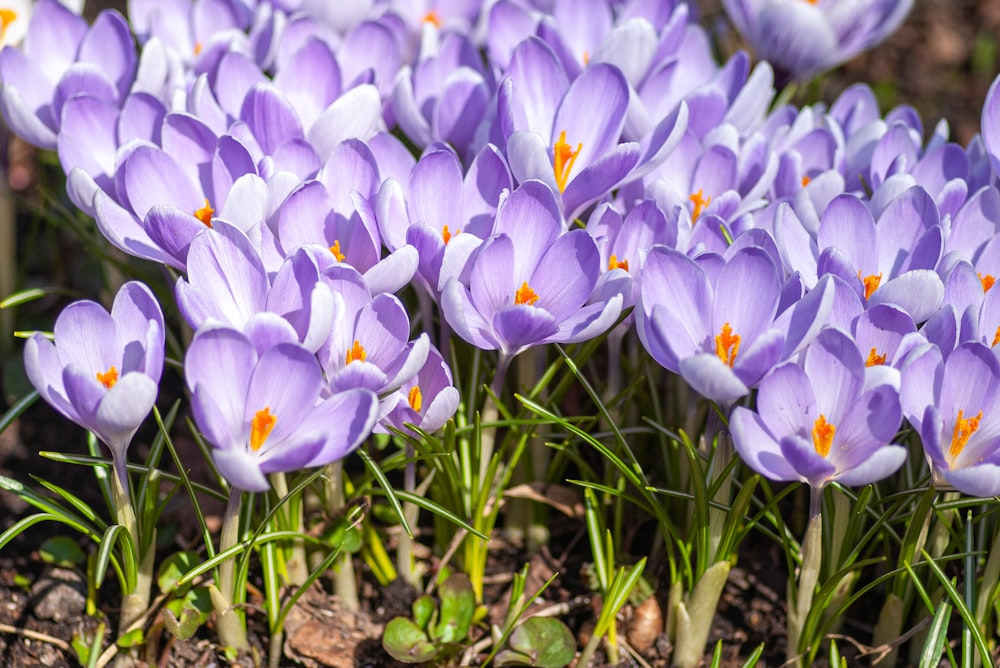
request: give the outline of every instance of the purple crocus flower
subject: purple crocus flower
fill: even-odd
[[[622,308],[622,295],[617,294],[604,301],[590,302],[600,271],[600,255],[595,240],[583,229],[562,234],[564,225],[555,195],[544,183],[529,180],[513,192],[498,211],[495,232],[470,259],[467,286],[455,278],[448,279],[442,295],[442,311],[452,329],[465,340],[482,349],[501,351],[501,366],[520,352],[532,346],[552,342],[568,343],[583,341],[603,333],[615,322]]]
[[[185,377],[192,396],[192,408],[197,425],[213,448],[212,457],[219,471],[234,487],[249,491],[268,491],[266,474],[324,465],[344,457],[356,448],[370,433],[375,421],[378,400],[374,392],[356,387],[322,399],[323,382],[322,371],[314,355],[296,343],[287,342],[272,346],[261,352],[249,338],[230,328],[215,327],[198,331],[185,357]]]
[[[769,61],[785,79],[805,79],[840,64],[880,42],[900,25],[910,10],[914,0],[853,0],[849,1],[811,0],[723,0],[729,16],[760,59]]]
[[[407,432],[412,432],[406,425],[411,424],[425,432],[433,432],[441,428],[456,412],[460,398],[458,390],[454,387],[450,370],[437,349],[431,346],[426,361],[416,376],[404,383],[395,393],[394,406],[380,421],[382,428],[388,426]]]
[[[987,346],[977,342],[963,343],[945,357],[936,346],[929,344],[911,353],[902,369],[902,406],[907,420],[920,433],[925,453],[936,477],[941,478],[966,494],[988,497],[1000,494],[1000,412],[997,408],[1000,397],[1000,362]]]
[[[768,479],[780,481],[804,481],[814,487],[821,487],[832,481],[851,486],[867,484],[888,477],[901,466],[906,456],[905,447],[889,444],[898,430],[902,416],[898,388],[890,384],[868,385],[863,356],[851,338],[839,330],[831,328],[823,331],[807,349],[802,366],[789,362],[777,367],[760,382],[756,412],[740,406],[734,409],[729,421],[735,449],[750,467]]]
[[[129,282],[122,286],[115,298],[110,314],[100,305],[91,301],[78,301],[65,308],[56,320],[54,331],[55,344],[39,333],[32,335],[25,345],[25,368],[29,379],[45,400],[64,416],[94,433],[111,451],[117,467],[124,471],[125,453],[136,431],[153,407],[164,360],[165,331],[161,309],[149,288],[139,282]]]

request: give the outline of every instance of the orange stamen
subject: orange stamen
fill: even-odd
[[[993,340],[991,344],[991,348],[996,346],[1000,341],[1000,327],[998,327],[995,333],[994,339]]]
[[[408,393],[408,402],[410,406],[415,412],[419,412],[422,407],[422,394],[418,386],[414,385]]]
[[[560,192],[564,192],[569,180],[569,175],[576,160],[582,148],[582,143],[578,143],[574,151],[566,141],[566,131],[562,130],[559,138],[554,147],[554,172],[556,183]]]
[[[983,414],[981,410],[975,417],[968,419],[964,419],[962,410],[959,410],[953,432],[951,443],[949,450],[949,457],[953,460],[961,454],[969,439],[977,430]]]
[[[831,448],[836,429],[835,425],[827,423],[825,417],[822,413],[813,424],[812,435],[815,451],[824,458],[828,456]]]
[[[17,18],[17,12],[8,8],[0,9],[0,41],[4,38],[9,27]]]
[[[876,347],[872,347],[870,351],[869,355],[866,361],[866,367],[885,364],[886,356],[885,354],[878,355]]]
[[[618,260],[616,255],[612,254],[609,259],[608,268],[609,271],[616,269],[622,269],[628,272],[629,270],[629,264],[627,259]]]
[[[334,256],[337,262],[343,262],[346,256],[341,252],[341,248],[339,240],[335,240],[333,245],[329,248],[331,252]]]
[[[256,453],[263,445],[276,424],[276,417],[270,413],[268,406],[256,412],[251,422],[250,447]]]
[[[461,229],[456,229],[454,233],[451,232],[448,225],[444,225],[442,229],[442,237],[446,246],[452,237],[457,235],[461,233]]]
[[[106,372],[97,372],[96,375],[97,380],[107,389],[110,390],[118,380],[119,374],[115,366],[112,365]]]
[[[440,29],[442,25],[441,17],[436,10],[430,10],[424,15],[422,19],[422,23],[431,24]]]
[[[703,193],[703,189],[699,189],[697,192],[690,195],[688,199],[694,204],[691,220],[693,226],[695,224],[705,208],[710,204],[712,196],[704,197]]]
[[[212,228],[211,220],[214,214],[214,210],[210,205],[209,201],[206,197],[204,206],[196,210],[193,215],[208,228]]]
[[[533,305],[538,301],[539,297],[538,295],[525,281],[520,288],[516,291],[515,298],[515,305]]]
[[[873,293],[878,289],[882,278],[882,273],[875,275],[870,275],[863,277],[861,272],[859,269],[858,278],[863,282],[866,300],[870,298]]]
[[[727,321],[722,327],[719,335],[715,336],[716,353],[719,358],[731,368],[733,368],[740,344],[740,336],[733,333],[730,325]]]
[[[989,274],[984,275],[980,273],[976,274],[978,275],[981,281],[984,293],[989,291],[994,285],[996,280],[994,276]]]
[[[802,187],[806,187],[811,181],[811,179],[808,175],[804,175],[801,180],[801,183]]]
[[[358,340],[355,340],[351,349],[347,350],[345,365],[357,361],[365,361],[367,356],[367,352]]]

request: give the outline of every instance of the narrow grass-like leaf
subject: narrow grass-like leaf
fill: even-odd
[[[400,521],[402,529],[412,538],[413,533],[407,522],[398,494],[389,481],[379,466],[365,450],[364,448],[358,448],[357,452],[368,469],[378,482],[382,490]]]
[[[98,544],[99,548],[95,558],[94,573],[95,587],[100,588],[103,583],[107,568],[113,557],[113,553],[115,545],[121,535],[125,536],[123,544],[123,554],[131,551],[128,544],[131,540],[127,533],[121,525],[115,524],[108,527]]]
[[[0,433],[5,430],[18,418],[40,397],[36,390],[32,390],[12,405],[0,418]]]
[[[928,565],[948,595],[961,617],[965,626],[969,629],[974,643],[979,652],[984,665],[990,665],[992,661],[988,647],[971,610],[966,606],[962,596],[956,589],[954,585],[938,565],[925,550],[920,550]],[[968,659],[963,655],[963,662],[971,660],[971,655],[967,655]]]
[[[765,647],[765,643],[761,643],[748,657],[744,663],[743,663],[741,668],[755,668],[759,662],[760,659],[763,654]]]
[[[937,608],[932,619],[920,656],[918,664],[919,668],[936,668],[939,664],[945,646],[952,606],[947,601],[943,601]]]
[[[408,492],[396,489],[395,493],[399,499],[417,506],[441,517],[464,529],[473,535],[483,540],[489,540],[489,537],[478,530],[466,522],[450,511],[431,500],[421,496]]]
[[[96,525],[97,530],[103,530],[106,526],[105,522],[101,519],[91,507],[79,497],[57,485],[32,474],[30,477],[38,483],[61,498],[68,503],[74,508],[84,517],[92,522]]]

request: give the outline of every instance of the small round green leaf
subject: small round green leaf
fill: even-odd
[[[412,621],[403,617],[396,617],[387,624],[383,636],[383,648],[396,660],[407,663],[420,663],[428,661],[434,658],[438,652],[437,648],[429,641],[425,633]]]

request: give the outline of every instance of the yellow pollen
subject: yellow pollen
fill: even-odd
[[[589,64],[590,55],[589,54],[589,50],[584,50],[582,56],[582,61],[585,66]]]
[[[975,417],[968,419],[964,419],[962,410],[959,410],[953,432],[951,443],[949,450],[949,457],[952,461],[959,456],[966,445],[969,439],[977,430],[983,414],[981,410]]]
[[[2,8],[0,11],[0,41],[4,38],[9,27],[17,18],[17,12],[8,8]]]
[[[367,356],[367,352],[358,340],[355,340],[351,349],[346,352],[345,365],[357,361],[365,361]]]
[[[618,260],[616,255],[612,254],[609,259],[608,268],[609,271],[616,269],[622,269],[628,272],[629,270],[629,264],[627,259]]]
[[[866,367],[885,364],[886,356],[885,354],[878,355],[876,347],[872,347],[870,351],[869,355],[866,361]]]
[[[804,175],[801,180],[801,183],[802,187],[806,187],[811,182],[811,178],[807,175]]]
[[[989,274],[984,275],[980,273],[976,274],[978,275],[981,281],[984,293],[989,291],[993,286],[996,280],[994,276]]]
[[[576,160],[582,148],[582,143],[578,143],[575,150],[570,147],[566,140],[566,131],[562,130],[559,138],[554,147],[554,172],[556,183],[561,193],[565,191],[569,179],[569,175]]]
[[[194,55],[197,57],[202,52],[203,48],[203,44],[201,41],[197,41],[194,46]]]
[[[863,277],[860,270],[858,273],[858,278],[863,282],[866,300],[870,298],[873,293],[878,289],[882,278],[882,273],[875,275],[870,275]]]
[[[693,226],[695,224],[703,211],[711,202],[712,196],[704,197],[703,193],[703,189],[699,189],[696,193],[691,194],[688,199],[694,204],[691,220]]]
[[[256,453],[263,445],[276,424],[276,417],[270,413],[269,407],[266,407],[256,412],[251,422],[250,447]]]
[[[812,435],[815,451],[824,458],[828,456],[831,448],[836,429],[835,425],[827,423],[825,417],[822,413],[813,424]]]
[[[211,220],[214,214],[214,210],[210,205],[209,201],[206,197],[204,206],[196,210],[193,215],[208,228],[212,228]]]
[[[418,385],[414,385],[408,393],[408,402],[410,406],[415,412],[419,412],[422,407],[422,394]]]
[[[533,305],[538,301],[539,297],[538,295],[525,281],[520,288],[516,291],[515,298],[515,305]]]
[[[733,368],[740,344],[740,336],[733,333],[730,325],[727,321],[722,327],[719,335],[715,336],[716,353],[719,358],[731,368]]]
[[[442,24],[441,18],[437,11],[431,10],[424,15],[422,19],[422,23],[434,25],[437,28],[441,28]]]
[[[112,365],[106,372],[97,372],[96,375],[97,380],[107,389],[109,390],[114,386],[118,379],[119,375],[116,367]]]
[[[993,340],[991,344],[991,348],[996,346],[1000,341],[1000,327],[998,327],[995,333],[994,339]]]
[[[342,253],[339,240],[335,240],[333,245],[329,249],[335,258],[339,262],[343,262],[346,256]]]
[[[451,232],[448,225],[444,225],[442,229],[442,237],[446,246],[452,237],[457,235],[461,233],[461,229],[456,229],[454,233]]]

